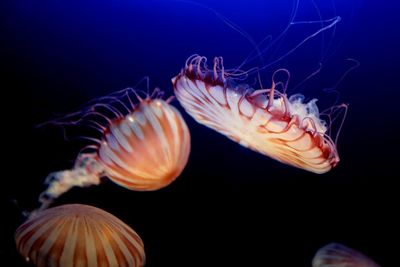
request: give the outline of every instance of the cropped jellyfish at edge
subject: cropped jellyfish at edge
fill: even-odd
[[[340,244],[335,243],[331,243],[319,249],[313,259],[312,263],[312,267],[381,267],[371,259],[358,251],[352,249]]]
[[[18,252],[23,256],[25,260],[38,267],[47,267],[51,266],[68,267],[96,267],[100,266],[119,267],[140,267],[145,265],[145,254],[143,242],[137,233],[127,225],[116,217],[109,213],[100,209],[91,206],[76,204],[68,204],[40,211],[30,218],[17,229],[15,235],[15,239]]]
[[[44,209],[56,198],[74,186],[84,187],[100,183],[100,177],[107,177],[114,182],[128,189],[140,191],[156,190],[168,185],[180,175],[187,163],[190,151],[190,134],[188,128],[179,111],[169,104],[172,98],[165,100],[160,99],[162,94],[157,88],[151,96],[148,92],[144,98],[139,96],[140,91],[129,88],[95,100],[92,105],[80,111],[48,123],[59,125],[83,125],[95,130],[93,136],[84,136],[93,143],[81,149],[72,169],[51,173],[46,180],[48,187],[38,199],[42,204],[40,209]],[[133,103],[133,98],[138,99],[137,103]]]
[[[286,89],[289,78],[289,72],[284,69],[279,69],[272,75],[272,88],[255,90],[246,84],[237,84],[228,72],[224,70],[222,58],[218,57],[214,59],[213,69],[209,69],[206,63],[207,59],[202,56],[194,55],[189,57],[183,69],[172,81],[175,94],[181,105],[196,121],[213,129],[242,145],[286,164],[319,174],[327,172],[337,165],[339,161],[339,157],[336,146],[336,141],[331,138],[329,125],[321,118],[315,98],[307,103],[303,102],[304,96],[297,94],[287,97]],[[342,109],[346,115],[347,106],[343,104],[330,108],[330,113]],[[288,77],[286,81],[276,81],[277,74],[284,74]],[[341,125],[335,138],[339,135]]]

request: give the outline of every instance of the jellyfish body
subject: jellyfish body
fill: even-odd
[[[283,83],[277,83],[273,80],[271,89],[252,90],[249,86],[241,84],[235,84],[227,75],[222,64],[222,58],[215,58],[213,70],[209,70],[205,64],[206,58],[196,55],[188,59],[185,66],[177,76],[172,79],[175,94],[180,103],[189,114],[197,121],[217,131],[242,145],[286,164],[316,173],[326,173],[340,161],[335,144],[326,133],[327,128],[324,121],[319,118],[319,114],[315,99],[303,104],[302,96],[296,95],[288,98],[285,93],[282,93],[276,89]]]
[[[53,200],[74,186],[82,187],[99,184],[101,177],[107,177],[114,182],[128,189],[142,191],[159,189],[168,185],[178,177],[186,165],[190,151],[190,134],[188,128],[179,111],[166,101],[148,96],[144,100],[136,94],[139,101],[135,106],[125,90],[124,97],[128,99],[129,105],[124,104],[120,98],[112,96],[113,104],[107,103],[95,104],[80,115],[79,122],[84,121],[97,130],[98,138],[89,137],[95,143],[86,147],[90,152],[80,153],[72,169],[51,173],[46,180],[48,187],[40,196],[39,201],[43,204],[39,209],[47,208]],[[116,108],[119,104],[125,110],[125,114]],[[54,121],[58,124],[69,124],[69,116],[66,122]],[[113,114],[111,119],[109,113]]]
[[[16,230],[15,237],[17,249],[22,256],[29,262],[38,267],[58,266],[59,267],[96,267],[100,266],[119,267],[133,267],[144,266],[145,262],[145,255],[143,242],[137,233],[127,225],[116,217],[107,212],[91,206],[76,204],[71,204],[52,208],[39,212],[29,219]]]
[[[167,186],[181,173],[187,162],[190,150],[190,135],[186,124],[178,111],[173,107],[164,101],[160,100],[141,103],[135,110],[124,118],[112,124],[106,132],[98,150],[98,159],[104,167],[105,172],[110,179],[116,183],[132,190],[155,190]]]
[[[343,245],[335,243],[331,243],[319,249],[313,259],[312,263],[312,267],[381,267],[372,260],[366,256],[355,250],[347,247]]]

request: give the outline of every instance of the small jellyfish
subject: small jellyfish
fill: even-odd
[[[145,262],[145,255],[143,242],[136,232],[118,218],[107,212],[98,208],[86,205],[76,204],[69,204],[47,209],[37,213],[20,226],[16,231],[15,238],[17,249],[27,262],[29,262],[38,267],[47,267],[51,266],[66,267],[96,267],[100,266],[119,267],[123,266],[128,267],[137,267],[144,266]]]
[[[84,148],[79,154],[72,169],[51,173],[46,180],[48,187],[38,199],[42,204],[40,209],[44,209],[56,198],[74,186],[84,187],[100,183],[100,177],[107,177],[114,182],[128,189],[143,191],[156,190],[168,185],[180,175],[187,163],[190,151],[190,134],[188,128],[179,111],[169,104],[171,98],[165,101],[159,97],[160,92],[156,90],[152,95],[146,94],[145,99],[139,96],[138,91],[129,88],[97,100],[94,104],[83,110],[49,122],[58,125],[78,124],[88,126],[95,131],[95,134],[85,138],[95,143]],[[132,95],[138,99],[138,104],[133,104]]]
[[[340,244],[335,243],[331,243],[319,249],[313,259],[312,263],[312,267],[381,267],[371,259],[357,251]]]
[[[303,96],[297,94],[288,98],[285,92],[289,76],[289,71],[282,69],[277,70],[272,77],[272,88],[255,90],[244,84],[236,84],[230,74],[224,70],[222,58],[215,58],[213,70],[207,69],[206,58],[198,55],[194,55],[187,60],[185,66],[179,74],[172,79],[175,94],[181,105],[196,121],[213,129],[244,146],[289,165],[316,173],[325,173],[339,163],[339,157],[336,147],[336,142],[330,137],[328,127],[325,121],[321,119],[315,98],[307,103],[303,103]],[[275,77],[278,73],[287,75],[287,82],[278,81]],[[335,108],[347,110],[347,105],[342,105]]]

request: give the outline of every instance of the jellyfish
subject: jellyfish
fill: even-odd
[[[319,249],[313,259],[312,264],[313,267],[381,267],[371,259],[357,251],[340,244],[335,243],[331,243]]]
[[[107,266],[112,267],[137,267],[144,266],[145,262],[145,254],[143,242],[138,234],[131,228],[119,219],[108,212],[92,206],[77,204],[69,204],[47,209],[39,212],[25,222],[16,230],[15,239],[18,252],[23,256],[25,260],[38,267],[58,266],[61,267],[72,267],[76,266],[87,267]]]
[[[179,74],[172,79],[173,86],[176,97],[185,110],[198,122],[222,134],[244,146],[286,164],[319,174],[327,172],[338,164],[339,157],[336,145],[337,140],[333,141],[329,134],[328,125],[321,117],[316,103],[317,99],[313,99],[308,102],[304,102],[304,96],[297,94],[287,97],[286,89],[289,78],[289,72],[284,69],[279,69],[272,75],[272,88],[255,90],[245,84],[237,84],[230,73],[225,71],[222,58],[218,57],[214,59],[213,69],[207,69],[206,58],[198,55],[192,55],[186,62],[185,66]],[[276,77],[282,74],[287,76],[287,81],[280,81]],[[343,104],[332,109],[342,109],[347,110],[347,106]]]
[[[74,186],[84,187],[99,184],[102,177],[107,177],[112,181],[128,189],[140,191],[158,190],[168,185],[177,178],[183,170],[188,160],[190,149],[190,134],[188,128],[179,111],[169,104],[172,98],[165,100],[161,99],[159,90],[155,90],[152,95],[145,93],[146,97],[140,97],[140,92],[129,88],[97,100],[91,105],[83,110],[49,122],[50,123],[63,126],[73,124],[85,125],[96,132],[97,136],[82,136],[94,143],[83,148],[79,154],[72,169],[51,173],[46,179],[47,189],[40,195],[39,200],[43,205],[38,209],[47,208],[53,200]],[[138,99],[138,103],[133,104],[132,95]]]

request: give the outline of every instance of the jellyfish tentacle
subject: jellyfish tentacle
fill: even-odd
[[[39,197],[39,201],[41,205],[38,211],[45,209],[57,198],[61,195],[69,190],[73,187],[77,186],[82,187],[88,187],[92,185],[96,185],[100,184],[100,178],[104,175],[104,170],[101,164],[98,162],[95,154],[81,154],[76,161],[75,165],[72,170],[67,170],[50,173],[46,178],[44,184],[48,186],[45,191],[41,193]]]

